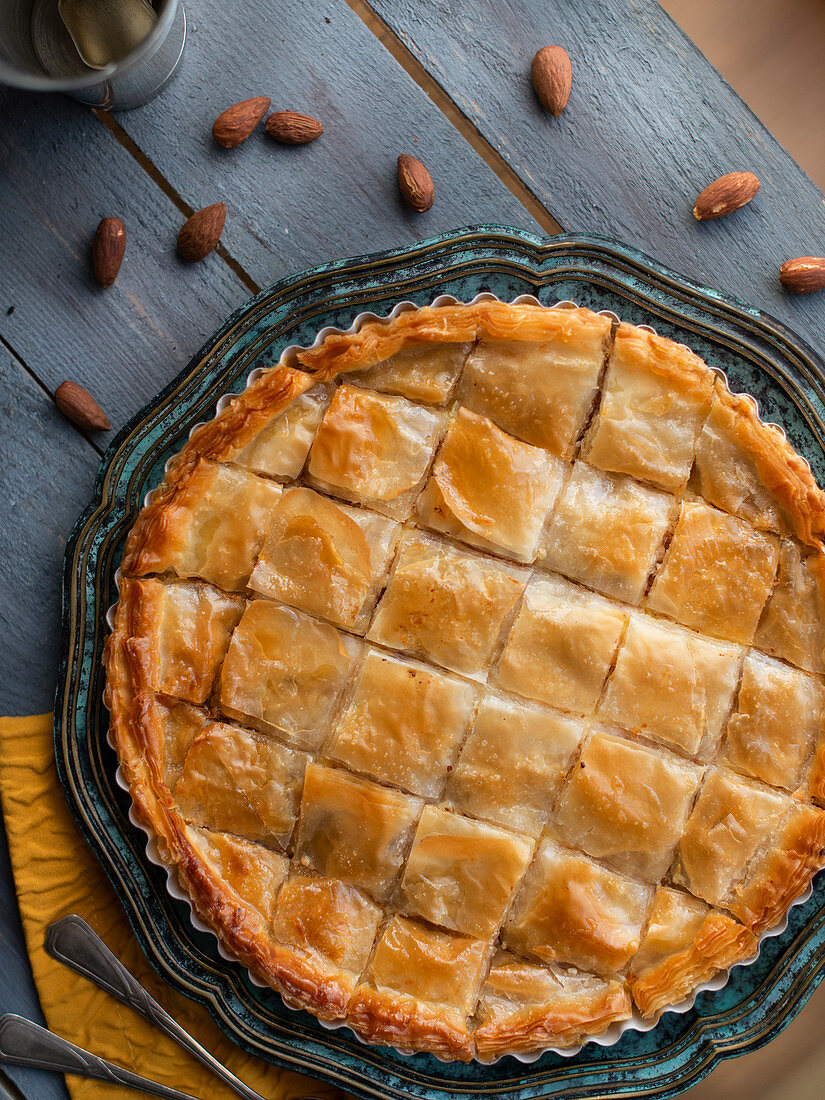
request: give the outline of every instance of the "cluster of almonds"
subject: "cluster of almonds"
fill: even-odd
[[[258,125],[270,106],[270,100],[265,97],[257,97],[237,103],[228,108],[214,121],[212,132],[215,142],[226,148],[233,148],[248,138]],[[398,156],[397,167],[398,185],[403,198],[412,209],[421,212],[428,210],[434,202],[434,185],[428,170],[420,160],[408,154]],[[303,144],[316,140],[324,131],[323,124],[310,116],[291,111],[279,111],[270,115],[265,124],[266,133],[280,143],[294,145]]]
[[[538,99],[544,109],[557,118],[566,108],[572,86],[572,64],[563,46],[548,45],[538,51],[531,64],[531,80]],[[692,211],[696,219],[703,222],[725,216],[749,203],[761,187],[759,179],[751,172],[730,172],[713,181],[698,195]],[[193,212],[178,232],[177,253],[186,262],[199,262],[217,247],[224,227],[227,206],[222,201]],[[237,147],[250,136],[270,109],[271,99],[261,96],[238,102],[221,113],[212,125],[214,142],[226,149]],[[92,261],[96,279],[103,288],[113,285],[119,271],[126,247],[126,229],[120,218],[108,217],[99,222],[92,244]],[[410,208],[421,213],[434,205],[434,183],[426,166],[417,158],[404,153],[396,160],[399,191]],[[56,390],[55,401],[63,413],[83,430],[109,430],[109,420],[91,396],[78,384],[66,381]],[[325,132],[319,120],[296,111],[282,110],[271,113],[264,124],[267,135],[281,144],[300,145],[314,141]],[[792,258],[783,264],[778,275],[783,287],[791,293],[806,294],[825,288],[825,256]]]
[[[190,264],[201,261],[218,246],[226,220],[226,206],[222,201],[193,212],[179,230],[176,247],[179,257]],[[271,107],[271,99],[260,95],[237,103],[224,110],[213,122],[212,135],[216,143],[226,149],[235,148],[251,136]],[[101,220],[94,235],[91,250],[93,273],[101,287],[110,287],[115,282],[124,257],[126,245],[126,229],[121,218],[108,217]],[[92,396],[74,381],[64,381],[55,392],[55,402],[62,413],[78,427],[87,431],[111,430],[109,420]],[[434,202],[434,185],[428,169],[419,159],[403,153],[397,159],[397,176],[400,193],[411,209],[420,212],[428,210]],[[271,113],[265,123],[266,135],[281,144],[300,145],[314,141],[324,133],[323,123],[310,116],[289,109]]]
[[[188,263],[199,262],[217,247],[225,224],[226,206],[222,201],[193,212],[178,232],[177,254]],[[268,97],[258,96],[236,103],[221,113],[212,124],[212,135],[216,143],[226,149],[235,148],[251,136],[272,105]],[[126,243],[125,226],[119,218],[104,218],[99,224],[92,243],[92,260],[95,277],[101,286],[110,287],[117,277],[124,255]],[[408,154],[398,156],[397,169],[399,190],[409,206],[418,213],[428,210],[434,202],[434,185],[428,170],[420,160]],[[268,136],[281,144],[300,145],[314,141],[325,132],[322,123],[311,116],[290,110],[282,110],[271,113],[264,124]]]

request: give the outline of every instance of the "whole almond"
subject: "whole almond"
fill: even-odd
[[[265,126],[266,132],[272,138],[280,143],[294,145],[308,143],[318,138],[324,131],[323,125],[316,119],[298,112],[287,110],[275,112],[268,117]]]
[[[742,207],[751,201],[760,188],[760,180],[751,172],[732,172],[720,177],[707,186],[698,196],[693,207],[693,215],[698,220],[712,220],[726,215]]]
[[[92,244],[92,263],[96,280],[104,288],[112,285],[116,279],[124,256],[126,244],[126,233],[124,224],[120,218],[109,217],[101,220],[95,233]]]
[[[213,123],[212,132],[214,140],[223,148],[232,148],[237,146],[249,137],[270,107],[271,101],[268,97],[255,97],[237,103],[223,111]]]
[[[408,205],[417,212],[424,212],[432,207],[434,200],[434,186],[430,173],[426,167],[419,159],[407,154],[400,154],[397,163],[398,185],[402,196]]]
[[[537,96],[543,107],[554,116],[559,116],[566,107],[572,87],[572,66],[569,56],[562,46],[550,45],[539,50],[533,60],[531,70],[532,83]]]
[[[85,389],[75,382],[67,380],[62,382],[55,392],[54,399],[58,408],[70,421],[83,430],[92,431],[109,431],[111,427],[109,420],[96,401]]]
[[[825,288],[825,257],[804,256],[791,259],[785,262],[780,269],[779,277],[783,287],[790,292],[798,294],[805,294],[814,292]]]
[[[194,263],[203,259],[218,245],[224,225],[226,216],[226,205],[221,202],[206,207],[192,214],[179,231],[177,242],[177,250],[180,257],[187,262]]]

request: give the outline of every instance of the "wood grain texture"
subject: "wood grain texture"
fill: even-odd
[[[825,203],[817,188],[654,0],[592,0],[586,5],[557,0],[522,0],[517,9],[486,0],[374,0],[372,7],[567,230],[601,233],[624,240],[695,280],[737,296],[779,317],[825,352],[825,293],[800,299],[781,290],[776,273],[787,257],[816,253],[825,237]],[[566,111],[557,119],[544,113],[533,94],[528,75],[536,49],[548,43],[565,46],[573,63],[573,89]],[[724,219],[700,225],[690,214],[694,199],[709,181],[731,170],[753,170],[763,183],[760,193],[748,207]]]
[[[69,377],[92,392],[116,429],[179,372],[226,315],[249,296],[249,292],[218,256],[211,256],[200,265],[186,265],[175,256],[176,234],[184,219],[174,205],[86,108],[57,97],[35,96],[0,87],[0,147],[3,151],[3,177],[0,213],[3,265],[0,280],[0,333],[51,391]],[[127,252],[116,283],[105,291],[92,279],[89,250],[95,229],[102,216],[121,216],[127,229]]]
[[[0,633],[14,643],[0,646],[0,715],[41,713],[51,709],[60,644],[60,592],[63,552],[74,522],[91,497],[98,456],[81,433],[69,424],[42,390],[4,348],[0,347],[0,493],[5,512],[0,528],[0,559],[3,563],[5,596],[0,603]]]
[[[118,122],[193,208],[223,200],[229,209],[222,242],[261,286],[284,275],[330,259],[401,246],[425,236],[476,222],[506,223],[541,231],[518,201],[343,0],[296,4],[293,0],[245,0],[241,19],[236,6],[187,0],[191,32],[181,72],[162,97],[142,109],[117,115]],[[317,141],[296,148],[278,145],[259,127],[239,148],[227,150],[215,145],[210,132],[215,117],[230,104],[254,95],[271,96],[272,110],[293,109],[320,119],[326,130]],[[406,208],[397,191],[396,158],[402,152],[412,153],[426,163],[434,179],[436,195],[433,208],[422,215]]]

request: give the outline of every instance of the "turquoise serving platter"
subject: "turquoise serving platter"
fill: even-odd
[[[359,312],[386,313],[400,300],[426,304],[442,293],[465,301],[486,290],[507,301],[527,292],[548,305],[564,299],[641,324],[686,344],[727,374],[731,390],[755,396],[763,419],[779,424],[825,485],[825,369],[810,348],[778,322],[755,309],[691,283],[626,246],[600,237],[562,236],[543,238],[513,229],[485,225],[464,229],[399,250],[322,265],[272,285],[235,312],[177,378],[118,433],[102,460],[93,499],[74,529],[66,554],[63,595],[64,651],[55,707],[55,753],[61,784],[83,833],[111,879],[147,957],[172,987],[205,1004],[221,1028],[246,1050],[277,1065],[304,1072],[360,1096],[443,1100],[460,1097],[520,1100],[673,1096],[702,1079],[718,1061],[761,1047],[793,1019],[825,973],[825,878],[818,876],[810,899],[791,909],[786,931],[764,941],[756,963],[734,969],[724,989],[699,995],[689,1012],[668,1014],[649,1032],[628,1031],[609,1048],[590,1043],[572,1058],[549,1053],[528,1065],[507,1056],[493,1065],[446,1063],[427,1055],[403,1056],[390,1048],[362,1046],[348,1029],[326,1030],[309,1014],[286,1009],[278,995],[253,983],[244,968],[221,957],[214,937],[193,928],[188,907],[169,895],[165,873],[146,856],[146,836],[129,822],[129,798],[116,782],[116,758],[108,745],[101,662],[107,609],[116,599],[115,577],[125,537],[147,491],[160,483],[166,460],[182,446],[193,425],[212,416],[220,396],[241,391],[251,370],[276,363],[286,345],[310,345],[321,327],[347,328]]]

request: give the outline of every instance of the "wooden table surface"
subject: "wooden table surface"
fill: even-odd
[[[109,117],[64,99],[0,89],[0,479],[0,552],[5,578],[0,610],[0,714],[35,714],[51,707],[59,645],[59,589],[62,553],[73,522],[87,501],[106,436],[89,437],[70,426],[55,409],[51,396],[64,377],[76,380],[96,395],[116,430],[179,371],[217,325],[252,293],[278,278],[326,260],[392,247],[472,223],[501,223],[547,232],[587,231],[619,238],[689,277],[773,313],[825,353],[825,294],[794,298],[781,291],[776,271],[786,257],[822,252],[825,230],[823,195],[654,0],[523,0],[513,5],[488,0],[361,0],[237,0],[227,5],[185,0],[190,34],[180,74],[160,99],[132,112]],[[210,124],[225,106],[257,93],[322,119],[327,132],[309,147],[281,148],[258,132],[237,150],[221,150],[211,141]],[[39,1016],[19,925],[4,838],[0,829],[0,1010]],[[562,43],[572,58],[575,80],[568,108],[557,120],[541,111],[529,87],[530,60],[540,45]],[[690,212],[697,191],[723,171],[755,171],[763,187],[749,208],[720,221],[698,224]],[[199,265],[185,266],[174,255],[176,231],[192,210],[222,199],[229,209],[221,249]],[[129,237],[126,258],[116,285],[104,292],[89,277],[89,241],[101,216],[122,217]],[[426,161],[434,177],[437,198],[430,212],[414,215],[398,199],[395,158],[406,150]],[[28,1100],[66,1097],[61,1083],[43,1074],[0,1070],[0,1093],[18,1088]]]

